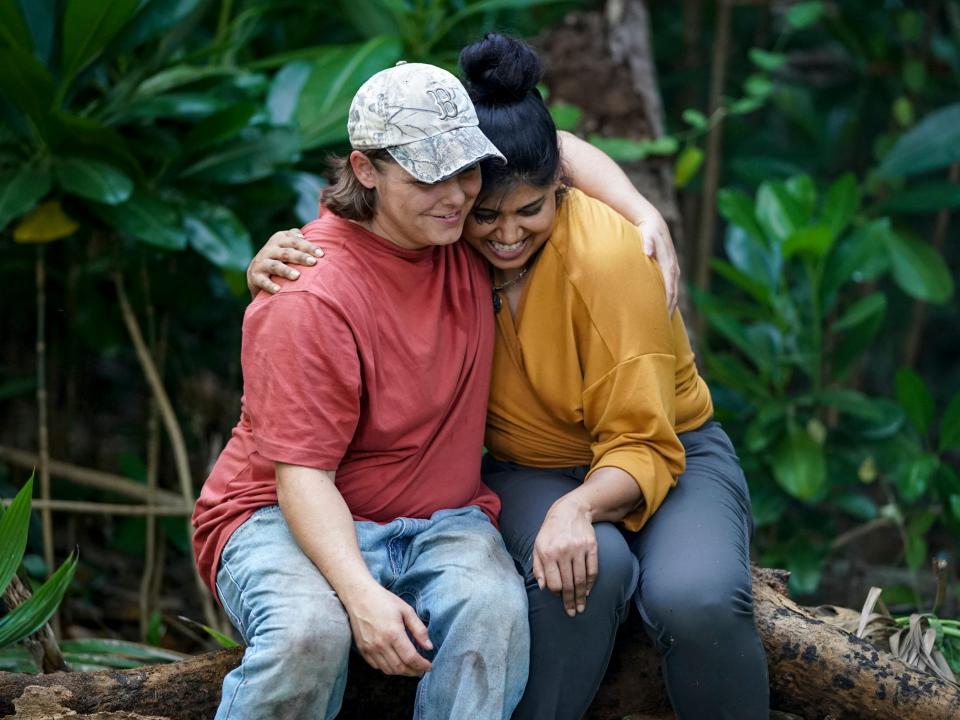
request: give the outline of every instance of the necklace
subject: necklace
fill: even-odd
[[[502,299],[498,293],[520,282],[525,277],[531,267],[527,265],[522,268],[518,274],[511,279],[499,285],[494,284],[492,290],[492,300],[495,313],[499,313],[502,307]]]

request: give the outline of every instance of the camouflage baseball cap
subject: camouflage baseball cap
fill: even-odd
[[[443,69],[428,64],[400,62],[396,66],[377,73],[363,84],[352,101],[348,122],[349,139],[353,148],[359,150],[386,149],[405,170],[422,182],[433,183],[442,181],[486,158],[495,157],[506,163],[505,158],[480,130],[475,109],[463,86],[455,76]]]

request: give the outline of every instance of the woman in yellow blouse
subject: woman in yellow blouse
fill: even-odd
[[[541,75],[537,56],[523,42],[490,34],[462,51],[461,62],[482,130],[506,157],[508,164],[482,163],[483,185],[462,237],[491,263],[497,337],[487,424],[484,480],[501,498],[500,530],[527,584],[532,648],[529,682],[513,718],[578,719],[586,712],[605,671],[616,634],[632,598],[663,657],[665,680],[675,711],[682,720],[767,718],[768,682],[764,652],[754,625],[749,564],[750,504],[746,483],[730,441],[715,421],[708,387],[699,376],[681,316],[667,308],[661,271],[645,254],[638,228],[605,205],[563,185],[556,129],[535,87]]]

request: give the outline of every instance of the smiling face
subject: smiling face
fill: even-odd
[[[430,184],[420,182],[394,162],[380,162],[376,166],[360,152],[351,153],[350,161],[358,180],[366,187],[377,190],[377,203],[373,218],[365,224],[368,229],[401,247],[409,249],[423,249],[431,246],[448,245],[457,241],[463,232],[464,222],[480,190],[481,177],[478,165],[471,166],[446,181]]]
[[[524,183],[517,183],[502,193],[492,193],[486,196],[474,206],[464,228],[464,239],[498,269],[506,271],[520,271],[549,238],[553,228],[557,207],[557,183],[544,187],[538,187]]]

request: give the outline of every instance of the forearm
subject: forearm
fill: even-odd
[[[567,132],[559,131],[558,135],[565,170],[571,181],[572,185],[586,194],[609,205],[633,224],[637,224],[651,212],[658,212],[654,206],[641,194],[637,191],[628,177],[616,162],[596,147]]]
[[[570,503],[579,506],[592,522],[616,522],[621,520],[643,501],[643,495],[637,482],[628,472],[616,467],[602,467],[592,473],[582,485],[562,497],[558,502]]]
[[[376,582],[371,575],[359,550],[352,515],[334,483],[334,472],[280,463],[276,463],[278,502],[297,544],[317,567],[339,596],[344,605],[349,608],[352,599]]]

